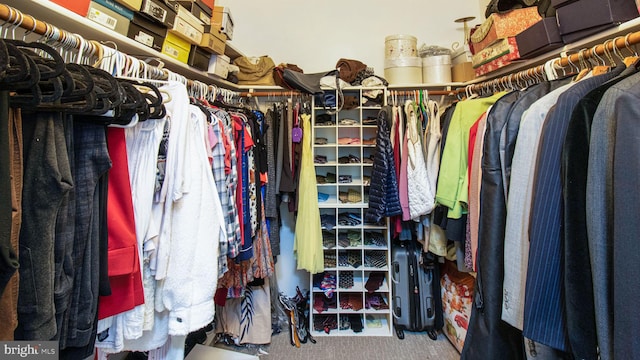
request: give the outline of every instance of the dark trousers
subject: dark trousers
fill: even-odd
[[[100,269],[100,250],[101,242],[100,229],[106,229],[102,214],[106,214],[106,191],[101,191],[101,182],[106,183],[106,173],[111,165],[107,149],[105,126],[79,121],[79,117],[75,117],[73,125],[75,204],[75,222],[72,258],[74,267],[72,289],[67,311],[59,317],[64,323],[59,338],[61,353],[61,358],[83,358],[91,354],[87,347],[93,348],[93,339],[95,338]]]
[[[37,112],[39,113],[23,113],[24,165],[24,176],[22,200],[23,219],[20,234],[20,282],[18,304],[18,326],[15,332],[16,339],[25,340],[40,340],[53,338],[57,331],[54,304],[54,251],[55,225],[59,207],[63,198],[73,185],[66,144],[63,124],[60,113]]]

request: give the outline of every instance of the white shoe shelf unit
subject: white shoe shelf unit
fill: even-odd
[[[313,336],[391,336],[393,327],[390,267],[390,236],[387,223],[369,224],[365,222],[377,132],[377,115],[386,100],[386,88],[371,88],[351,87],[342,90],[346,99],[357,99],[357,106],[343,109],[337,112],[335,108],[327,108],[314,98],[313,105],[313,147],[320,212],[323,223],[323,247],[325,266],[324,272],[311,276],[310,327]],[[363,92],[378,89],[382,94],[382,104],[363,103]],[[335,284],[335,289],[331,289],[330,283]]]

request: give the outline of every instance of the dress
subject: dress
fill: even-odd
[[[322,236],[319,207],[317,199],[317,192],[315,172],[313,161],[313,155],[311,145],[311,132],[310,115],[306,114],[302,114],[303,137],[302,142],[302,155],[299,184],[299,188],[305,190],[300,192],[300,200],[299,202],[294,241],[294,250],[297,255],[297,268],[306,270],[313,274],[324,270],[322,243]]]

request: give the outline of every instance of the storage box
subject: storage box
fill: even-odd
[[[452,64],[456,64],[468,62],[471,62],[472,58],[472,56],[469,45],[465,44],[454,49],[451,54],[452,62]]]
[[[541,54],[563,46],[563,43],[559,31],[555,17],[549,17],[543,19],[539,22],[516,36],[516,40],[521,59],[525,59],[532,58]]]
[[[62,6],[63,7],[70,10],[79,15],[83,17],[87,15],[90,3],[90,0],[51,0],[52,2]]]
[[[161,51],[165,36],[166,38],[167,29],[154,22],[150,21],[138,14],[134,14],[134,18],[130,23],[127,36],[157,51]]]
[[[135,11],[139,11],[141,7],[142,3],[142,0],[118,0],[118,4],[119,3],[123,5],[129,9]]]
[[[230,11],[228,7],[217,6],[213,8],[213,12],[211,20],[211,24],[216,26],[226,35],[229,40],[233,40],[233,29],[234,23]]]
[[[556,10],[556,14],[560,33],[564,43],[570,43],[632,19],[638,17],[638,9],[634,0],[580,0],[573,3],[563,6]]]
[[[209,9],[213,10],[215,6],[215,1],[213,0],[202,0],[203,4],[207,6]]]
[[[452,82],[466,82],[475,79],[475,73],[471,61],[454,64],[452,67]]]
[[[189,0],[179,0],[178,3],[193,14],[197,18],[205,25],[209,25],[211,21],[212,14],[212,10],[203,3],[202,0],[197,0],[193,1]]]
[[[142,15],[154,21],[161,23],[168,28],[173,28],[174,26],[175,19],[177,15],[177,2],[174,7],[170,7],[163,2],[159,0],[143,0],[140,11]]]
[[[422,84],[422,59],[419,57],[403,57],[405,58],[385,59],[384,64],[384,69],[385,79],[391,84]]]
[[[473,55],[472,62],[474,69],[481,65],[488,63],[498,58],[502,58],[506,60],[516,60],[520,58],[517,42],[515,37],[509,37],[501,40]]]
[[[92,1],[89,6],[89,9],[86,17],[90,20],[107,28],[125,36],[127,35],[129,24],[129,19],[97,3]]]
[[[451,55],[437,55],[435,56],[426,57],[422,59],[422,81],[425,83],[429,83],[438,84],[451,82]]]
[[[210,57],[213,56],[209,52],[202,49],[195,45],[193,45],[189,54],[188,65],[193,66],[193,67],[203,71],[207,71],[208,69]]]
[[[481,76],[497,70],[511,64],[515,60],[511,56],[511,54],[507,54],[500,57],[482,65],[475,67],[474,71],[476,76]]]
[[[168,32],[163,44],[161,52],[183,63],[187,64],[188,62],[191,44],[187,41],[170,32]]]
[[[226,35],[218,31],[219,32],[213,33],[204,33],[201,42],[199,46],[213,53],[223,55],[226,47]]]
[[[125,17],[129,20],[132,20],[134,12],[131,10],[116,2],[112,0],[92,0],[99,4]]]
[[[228,74],[228,68],[230,60],[228,56],[222,55],[217,55],[213,54],[209,60],[208,73],[216,75],[223,79],[226,79]]]
[[[175,19],[173,27],[168,29],[168,32],[179,36],[193,45],[198,45],[201,43],[203,34],[204,27],[200,21],[195,16],[188,12],[181,6],[179,6],[178,15]]]
[[[473,304],[473,299],[475,287],[475,278],[468,273],[459,272],[454,262],[449,261],[445,261],[442,270],[442,275],[440,279],[444,323],[443,332],[460,353],[463,347],[467,332]]]
[[[529,8],[515,9],[502,14],[493,13],[471,36],[471,41],[474,54],[491,45],[498,40],[507,37],[513,37],[541,20],[537,7],[527,7]]]

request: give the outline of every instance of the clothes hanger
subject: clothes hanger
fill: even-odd
[[[631,33],[628,33],[624,38],[625,47],[632,55],[625,58],[623,61],[626,66],[630,66],[636,63],[638,59],[638,55],[636,51],[631,49],[630,47],[629,40]]]
[[[609,72],[610,68],[606,63],[605,59],[597,54],[596,50],[597,46],[597,45],[591,48],[591,52],[592,58],[598,62],[599,63],[592,68],[592,72],[594,76],[600,75]],[[605,46],[605,51],[606,49],[606,44]],[[600,64],[598,61],[602,62]]]

